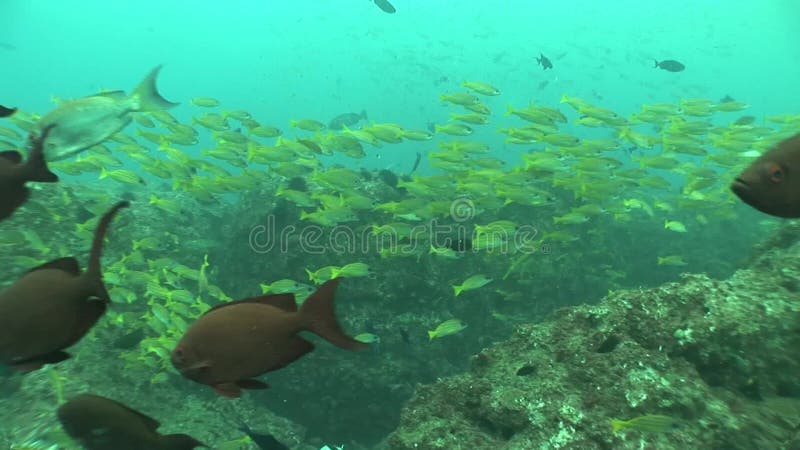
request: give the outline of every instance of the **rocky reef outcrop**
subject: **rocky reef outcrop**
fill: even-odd
[[[785,238],[772,239],[782,245],[761,245],[750,267],[721,282],[702,275],[684,275],[681,280],[657,288],[612,292],[597,304],[559,309],[545,322],[518,327],[510,339],[473,355],[471,372],[419,387],[402,412],[400,425],[385,443],[391,450],[565,449],[800,449],[800,245],[788,246]],[[679,426],[668,432],[625,431],[612,433],[611,419],[628,419],[651,414],[674,416]]]

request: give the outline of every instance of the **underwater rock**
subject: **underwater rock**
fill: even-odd
[[[682,281],[647,290],[630,290],[611,293],[598,304],[559,309],[543,323],[520,326],[510,339],[474,355],[472,373],[449,377],[419,388],[403,410],[399,426],[386,443],[391,450],[456,448],[491,449],[573,448],[577,449],[696,448],[748,449],[755,448],[785,448],[796,440],[800,397],[800,295],[786,286],[800,279],[800,245],[763,252],[750,269],[740,270],[727,280],[721,282],[702,275],[684,275]],[[655,433],[628,430],[612,434],[611,421],[655,414],[673,417],[682,425],[675,431]]]

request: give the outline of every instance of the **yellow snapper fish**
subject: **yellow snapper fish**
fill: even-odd
[[[612,432],[615,433],[625,430],[632,430],[650,432],[666,432],[674,430],[679,424],[678,420],[669,416],[652,414],[654,415],[646,415],[627,420],[611,420]]]
[[[48,161],[62,160],[103,142],[126,127],[132,120],[132,113],[164,110],[178,105],[167,100],[160,95],[156,86],[156,78],[162,66],[156,66],[135,89],[131,95],[127,95],[122,91],[114,91],[104,92],[91,96],[65,102],[39,120],[36,126],[41,130],[54,126],[45,144],[45,155]]]
[[[462,292],[474,290],[484,286],[494,280],[489,278],[482,274],[478,274],[472,276],[468,278],[460,285],[456,285],[452,286],[454,290],[455,296],[459,296]]]
[[[467,325],[458,319],[450,319],[440,324],[433,330],[428,331],[429,340],[431,340],[455,334],[465,329]]]
[[[665,220],[665,223],[664,228],[675,232],[685,233],[687,230],[685,226],[682,222],[677,221]]]

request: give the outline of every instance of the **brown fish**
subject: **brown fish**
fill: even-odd
[[[287,365],[313,350],[314,345],[297,334],[302,331],[311,331],[339,347],[350,350],[364,349],[366,345],[346,335],[336,320],[333,301],[335,289],[341,279],[337,278],[326,282],[304,302],[298,312],[293,294],[268,295],[231,302],[218,305],[207,312],[191,325],[171,355],[172,364],[184,376],[198,383],[209,385],[222,396],[233,398],[239,397],[242,389],[264,389],[269,386],[253,378]]]
[[[112,219],[121,208],[128,206],[128,202],[120,202],[111,208],[100,220],[94,235],[87,270],[81,273],[78,261],[73,257],[56,259],[29,271],[13,284],[0,291],[0,363],[25,371],[35,370],[47,363],[61,362],[71,356],[63,350],[78,342],[103,315],[110,300],[102,280],[100,261],[103,240]]]
[[[795,218],[800,217],[800,133],[781,142],[758,158],[734,180],[731,186],[732,191],[743,201],[759,211],[775,216],[787,218]]]
[[[82,394],[72,399],[57,409],[57,416],[67,434],[77,441],[87,450],[189,450],[206,445],[188,435],[182,434],[161,435],[156,431],[161,424],[154,419],[113,400],[91,394]]]
[[[31,150],[27,161],[23,163],[21,154],[16,151],[6,151],[0,152],[0,222],[12,215],[14,211],[24,204],[30,195],[30,191],[24,184],[29,181],[48,182],[57,182],[59,178],[48,169],[43,153],[44,141],[52,128],[51,127],[42,132],[38,138],[30,134],[30,142]]]

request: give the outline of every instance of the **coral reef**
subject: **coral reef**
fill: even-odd
[[[562,308],[542,323],[520,326],[509,340],[475,354],[470,372],[420,387],[402,411],[400,426],[383,445],[391,450],[466,449],[639,449],[700,448],[709,449],[800,448],[800,256],[800,245],[788,246],[786,234],[798,236],[784,229],[760,247],[751,267],[740,270],[722,282],[703,275],[683,275],[681,281],[655,288],[612,292],[597,304]],[[681,423],[675,431],[651,433],[629,430],[614,434],[609,423],[613,419],[628,419],[649,414],[671,415]]]

